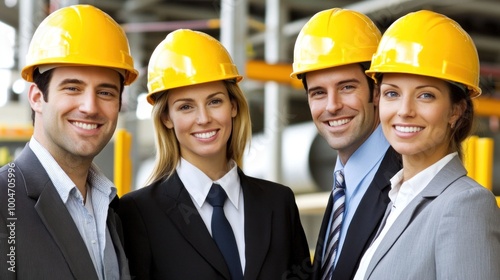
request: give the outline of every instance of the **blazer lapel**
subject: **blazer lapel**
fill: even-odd
[[[222,255],[215,242],[212,238],[192,201],[191,197],[183,185],[176,172],[168,179],[160,184],[163,191],[159,198],[159,205],[181,233],[186,239],[200,255],[227,279],[230,279],[229,271]]]
[[[325,243],[325,239],[326,233],[328,226],[329,221],[333,208],[333,197],[330,192],[329,198],[323,218],[319,233],[313,259],[313,275],[312,279],[321,279],[320,271],[322,262],[323,254],[323,250]]]
[[[363,197],[358,207],[359,211],[356,211],[349,226],[344,245],[333,274],[333,278],[341,278],[341,279],[354,277],[355,270],[363,253],[369,246],[376,233],[376,230],[382,218],[390,200],[388,194],[390,187],[390,180],[401,168],[400,160],[392,147],[389,147],[371,183]]]
[[[269,203],[264,195],[263,196],[261,186],[257,185],[253,185],[248,181],[248,177],[242,173],[242,172],[239,168],[238,171],[243,192],[244,202],[245,230],[245,252],[246,262],[244,274],[244,279],[257,279],[261,268],[263,264],[270,245],[272,216],[273,214],[266,205]]]
[[[36,200],[35,208],[40,218],[63,254],[67,263],[76,279],[98,279],[96,271],[86,246],[72,218],[44,169],[27,144],[23,151],[16,161],[17,164],[25,176],[26,190],[29,197]]]
[[[77,279],[97,279],[95,268],[92,262],[87,248],[71,216],[68,212],[65,206],[61,200],[54,186],[50,183],[41,194],[35,207],[41,219],[59,247],[72,271]]]
[[[456,155],[452,160],[445,165],[421,192],[418,196],[413,199],[410,203],[397,218],[381,242],[374,254],[367,269],[365,279],[368,279],[373,270],[394,244],[409,225],[419,214],[430,203],[452,183],[460,177],[465,176],[466,172],[459,158]]]
[[[114,250],[116,253],[118,261],[120,272],[120,280],[127,280],[131,279],[129,270],[128,261],[123,248],[123,238],[119,234],[116,226],[117,222],[114,210],[109,206],[107,219],[106,223],[113,243]]]

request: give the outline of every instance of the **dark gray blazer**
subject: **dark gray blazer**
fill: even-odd
[[[489,280],[500,280],[500,212],[493,194],[470,178],[466,176],[466,171],[458,157],[454,157],[446,166],[442,168],[418,196],[414,198],[395,221],[377,248],[367,269],[365,279],[398,280],[402,279],[415,280],[451,279],[466,280],[474,279]]]
[[[43,167],[27,144],[19,156],[13,163],[3,166],[0,171],[0,279],[39,280],[45,279],[58,280],[78,279],[87,280],[98,279],[95,269],[86,246],[72,218]],[[128,263],[124,253],[121,241],[121,228],[118,217],[111,206],[108,211],[107,225],[117,253],[122,279],[129,279]],[[9,198],[13,203],[15,216],[11,216],[8,207]],[[8,269],[15,265],[15,272]]]

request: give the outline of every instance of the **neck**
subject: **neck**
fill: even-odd
[[[437,162],[447,155],[447,153],[444,154],[436,153],[433,155],[424,155],[420,154],[416,155],[402,155],[403,167],[403,181],[407,181],[419,173]]]
[[[230,165],[228,161],[227,161],[225,157],[220,157],[222,158],[215,159],[205,160],[193,162],[189,162],[194,165],[198,168],[205,174],[213,181],[215,181],[221,178],[228,173],[230,169]]]
[[[91,164],[92,163],[85,160],[81,160],[81,158],[72,158],[74,159],[60,160],[56,159],[56,160],[60,166],[76,186],[82,195],[85,201],[87,191],[86,184],[89,171]]]

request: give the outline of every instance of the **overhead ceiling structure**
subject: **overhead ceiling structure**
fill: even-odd
[[[281,4],[285,11],[287,21],[284,25],[282,31],[286,39],[284,48],[288,50],[282,63],[291,63],[294,42],[298,33],[307,20],[318,11],[334,7],[340,7],[354,9],[366,14],[375,21],[379,28],[383,31],[395,20],[408,12],[423,9],[428,9],[445,14],[460,23],[467,32],[471,35],[477,46],[483,69],[482,86],[486,94],[491,94],[500,75],[500,2],[496,0],[367,0],[363,1],[347,0],[282,0]],[[142,34],[140,44],[132,46],[140,48],[139,65],[147,65],[149,57],[156,45],[171,31],[178,28],[190,28],[204,31],[216,37],[220,36],[220,23],[221,1],[213,0],[108,0],[104,1],[90,0],[75,1],[76,2],[95,5],[111,15],[124,27],[128,34]],[[240,5],[247,2],[248,20],[248,36],[247,45],[249,59],[261,61],[264,57],[264,43],[265,21],[266,15],[266,0],[233,0],[234,5]],[[19,23],[19,0],[0,0],[0,20],[18,29]],[[45,3],[46,11],[39,11],[43,13],[49,11],[52,6],[65,1],[57,1],[37,0]]]

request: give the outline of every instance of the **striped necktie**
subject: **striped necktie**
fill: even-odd
[[[325,253],[322,264],[321,271],[322,279],[332,279],[332,277],[334,266],[334,262],[337,252],[339,241],[340,231],[342,224],[344,214],[345,198],[345,186],[343,170],[337,170],[334,175],[334,188],[332,192],[333,200],[333,207],[331,219],[330,229],[327,240]]]

